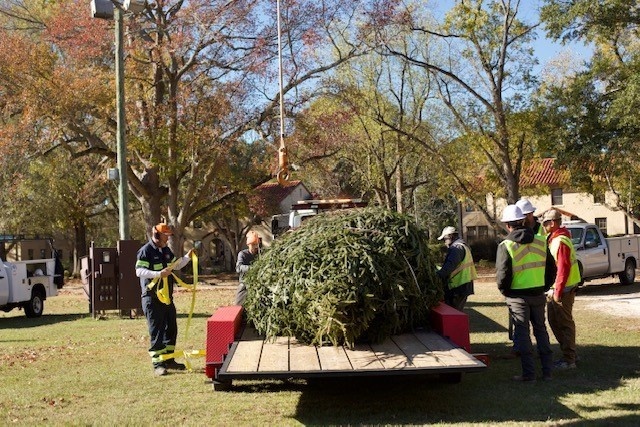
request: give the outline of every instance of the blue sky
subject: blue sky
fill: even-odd
[[[563,53],[571,52],[573,56],[585,61],[590,59],[592,51],[591,47],[585,46],[581,43],[572,43],[564,46],[559,43],[545,37],[545,33],[543,28],[539,28],[537,33],[538,37],[534,44],[535,53],[539,63],[539,67],[542,69],[551,61]],[[544,4],[544,0],[520,0],[518,16],[523,22],[532,23],[537,22],[539,18],[539,8]],[[430,0],[430,4],[435,5],[436,10],[444,12],[452,7],[455,2],[454,0]],[[511,1],[515,4],[515,0]]]

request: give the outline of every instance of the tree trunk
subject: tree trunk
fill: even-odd
[[[86,225],[83,221],[74,223],[74,237],[73,260],[73,269],[72,274],[75,275],[79,274],[80,270],[80,264],[79,260],[88,254],[86,238]]]

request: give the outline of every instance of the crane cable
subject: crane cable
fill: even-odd
[[[289,181],[288,156],[287,149],[284,138],[284,113],[283,90],[283,76],[282,53],[281,30],[281,21],[280,0],[277,0],[277,19],[278,53],[279,75],[279,85],[280,131],[280,144],[279,148],[277,180],[280,185],[285,186]]]

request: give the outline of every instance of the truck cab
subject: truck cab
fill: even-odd
[[[597,226],[588,224],[580,225],[582,224],[570,225],[568,223],[567,227],[571,234],[574,247],[582,266],[581,275],[584,277],[589,277],[607,274],[609,268],[609,262],[608,249],[606,240]]]
[[[632,284],[635,280],[635,274],[639,253],[639,244],[640,236],[632,235],[609,238],[605,237],[599,227],[594,224],[574,221],[562,224],[570,231],[572,238],[572,242],[575,248],[582,278],[586,281],[593,279],[601,278],[618,274],[621,284]]]

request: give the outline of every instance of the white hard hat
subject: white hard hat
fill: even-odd
[[[443,229],[441,234],[438,238],[438,240],[442,240],[443,239],[447,236],[453,234],[457,234],[457,232],[455,228],[451,226],[448,226]]]
[[[510,222],[522,220],[526,217],[525,216],[520,208],[516,205],[509,205],[504,208],[502,213],[502,217],[501,221],[507,223],[505,222]]]
[[[516,202],[516,206],[518,206],[521,210],[524,215],[535,212],[536,208],[537,207],[533,206],[529,200],[523,198]]]

